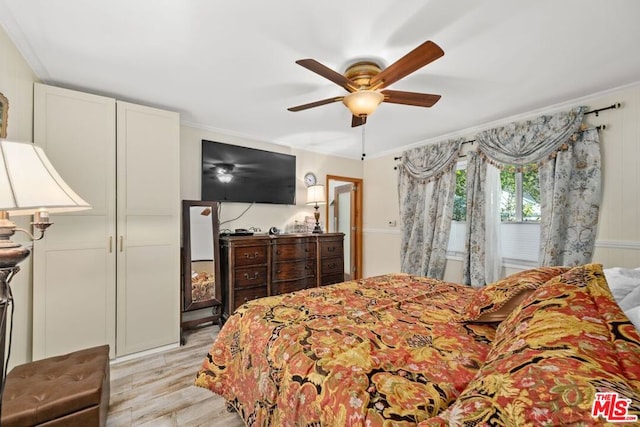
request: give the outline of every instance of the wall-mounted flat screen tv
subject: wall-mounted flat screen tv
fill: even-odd
[[[296,185],[296,156],[206,140],[202,140],[202,167],[201,196],[202,200],[225,202],[265,203],[295,205]]]

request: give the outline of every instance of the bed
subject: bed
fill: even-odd
[[[602,424],[616,415],[629,422],[640,415],[640,335],[616,301],[609,288],[601,265],[592,264],[573,268],[549,267],[523,271],[480,289],[412,275],[391,274],[260,299],[241,306],[225,323],[196,376],[196,384],[224,397],[249,426],[434,426]],[[624,415],[612,410],[611,395],[624,405]],[[595,400],[608,395],[607,402],[596,404],[596,416],[592,416]]]

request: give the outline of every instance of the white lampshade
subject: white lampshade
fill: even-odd
[[[37,211],[45,209],[53,213],[84,210],[92,208],[89,204],[74,192],[64,181],[50,163],[42,149],[31,143],[14,142],[0,139],[0,211],[7,211],[12,215],[32,215]]]
[[[343,103],[347,106],[354,116],[360,117],[363,116],[367,116],[373,113],[384,99],[384,95],[378,91],[370,90],[362,90],[360,91],[354,92],[347,95],[343,98]]]
[[[326,202],[325,195],[325,190],[324,185],[315,185],[307,187],[307,204],[323,204]]]

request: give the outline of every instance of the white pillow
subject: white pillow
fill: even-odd
[[[618,267],[604,269],[604,274],[610,289],[616,301],[619,305],[629,294],[640,286],[640,268],[634,269],[630,269]]]
[[[629,310],[625,311],[626,316],[629,318],[639,332],[640,332],[640,305]]]
[[[634,289],[625,296],[621,301],[617,301],[619,306],[625,311],[629,310],[636,307],[640,307],[640,286]]]

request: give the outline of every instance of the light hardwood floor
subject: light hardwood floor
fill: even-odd
[[[193,385],[196,374],[212,342],[220,329],[216,326],[208,326],[188,333],[185,345],[171,350],[134,360],[111,364],[111,393],[107,427],[144,426],[162,427],[166,426],[193,427],[197,426],[218,427],[233,427],[246,425],[236,413],[227,412],[224,399],[208,390],[197,387]]]

